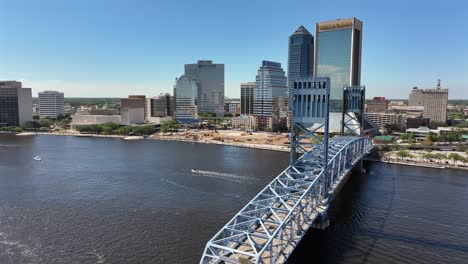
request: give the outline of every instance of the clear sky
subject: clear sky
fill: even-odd
[[[33,96],[37,96],[37,92],[48,89],[63,91],[66,97],[124,97],[129,94],[142,94],[153,96],[163,92],[172,92],[174,79],[182,74],[186,63],[193,63],[200,59],[208,59],[225,64],[225,84],[227,97],[239,97],[241,82],[254,81],[257,70],[263,60],[282,62],[283,69],[287,70],[287,38],[301,23],[315,36],[315,22],[355,16],[363,21],[362,84],[367,86],[367,96],[385,96],[389,98],[406,98],[412,86],[434,88],[438,78],[444,87],[449,88],[449,99],[468,99],[468,0],[422,1],[401,0],[383,1],[333,1],[309,0],[305,1],[267,0],[166,0],[0,0],[0,80],[22,80],[24,86],[33,88]]]

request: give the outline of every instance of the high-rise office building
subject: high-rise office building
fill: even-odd
[[[15,81],[0,81],[0,125],[17,126],[24,125],[25,122],[33,120],[32,115],[32,97],[31,88],[22,88],[22,83]]]
[[[185,76],[197,82],[197,93],[196,102],[199,113],[213,113],[217,116],[224,116],[224,64],[214,64],[209,60],[200,60],[195,64],[185,64]]]
[[[343,91],[344,87],[353,86],[359,86],[361,77],[361,63],[362,31],[363,23],[359,20],[355,18],[348,18],[316,23],[316,30],[314,75],[317,77],[330,77],[330,131],[336,131],[340,130],[343,107]]]
[[[301,78],[313,77],[314,57],[314,38],[305,27],[301,25],[289,38],[288,53],[288,88],[291,89],[292,82],[296,79]]]
[[[254,82],[249,82],[247,83],[241,83],[241,115],[253,115],[253,108],[254,94],[254,90],[256,83]]]
[[[253,114],[258,118],[258,129],[265,129],[271,125],[267,124],[273,124],[270,128],[275,130],[285,128],[286,126],[288,96],[287,81],[284,70],[281,67],[280,63],[268,61],[262,61],[262,65],[259,69],[256,78],[256,85],[254,91]]]
[[[59,92],[55,91],[45,91],[43,92],[39,92],[38,95],[39,113],[40,117],[45,118],[51,118],[55,119],[59,117],[64,115],[64,93]]]
[[[428,118],[432,121],[434,121],[446,123],[447,119],[448,90],[441,88],[440,80],[438,80],[437,89],[425,89],[413,88],[411,93],[409,99],[410,106],[418,106],[422,105],[424,108],[423,113],[423,117]]]
[[[186,76],[182,75],[180,78],[176,79],[176,83],[174,86],[175,108],[175,117],[179,120],[192,120],[198,118],[198,110],[196,104],[196,100],[198,88],[197,82]]]

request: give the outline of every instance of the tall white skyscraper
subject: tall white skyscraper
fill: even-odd
[[[42,92],[39,92],[38,95],[39,113],[41,118],[51,118],[55,119],[59,117],[64,115],[64,93],[59,92],[55,91],[46,91]]]

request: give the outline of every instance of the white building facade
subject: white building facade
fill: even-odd
[[[40,92],[38,94],[39,114],[41,118],[51,118],[55,119],[59,117],[64,115],[64,93],[59,92],[55,91],[46,91]]]

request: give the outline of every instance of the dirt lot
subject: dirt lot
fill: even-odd
[[[250,133],[242,131],[230,130],[198,130],[190,130],[185,132],[158,134],[156,137],[166,138],[183,139],[191,141],[206,141],[217,140],[225,142],[237,142],[241,143],[262,144],[266,144],[286,146],[289,144],[289,134],[285,133],[281,134],[265,132],[254,132]]]

